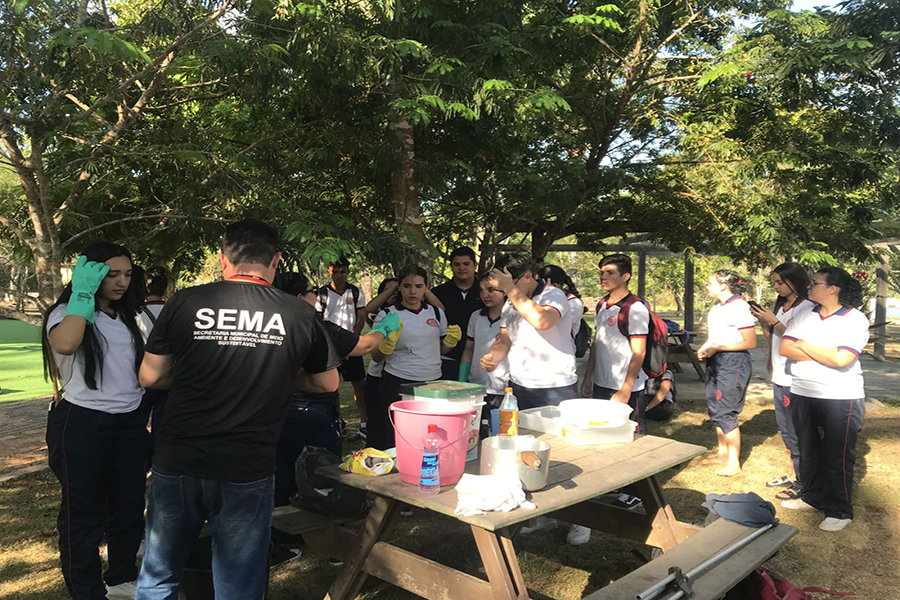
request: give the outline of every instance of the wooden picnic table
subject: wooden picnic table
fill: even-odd
[[[668,551],[697,532],[701,528],[677,521],[656,478],[663,470],[683,464],[706,451],[703,447],[654,436],[639,436],[631,443],[600,446],[574,446],[555,436],[522,430],[551,444],[551,462],[547,487],[532,494],[535,510],[519,508],[509,512],[496,512],[466,517],[454,515],[458,496],[452,486],[433,496],[419,494],[416,486],[403,483],[397,473],[379,477],[350,474],[333,467],[319,468],[319,473],[348,485],[371,491],[377,497],[359,535],[341,527],[320,538],[306,540],[311,546],[346,561],[325,598],[332,600],[351,600],[358,594],[367,576],[372,575],[425,598],[460,599],[484,598],[507,599],[526,599],[528,594],[511,539],[526,520],[544,515],[639,541]],[[451,516],[470,525],[488,580],[484,580],[399,548],[384,541],[403,503]],[[634,485],[636,495],[642,498],[645,514],[591,500],[630,484]],[[467,472],[478,474],[478,462],[467,464]]]
[[[705,368],[701,363],[697,356],[697,348],[689,341],[692,334],[690,331],[680,330],[682,331],[669,331],[667,335],[670,340],[667,345],[668,362],[674,371],[681,372],[680,363],[688,363],[692,365],[701,381],[706,382],[706,377]]]

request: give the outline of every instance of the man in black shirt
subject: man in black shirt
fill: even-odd
[[[342,452],[341,440],[338,422],[340,418],[339,392],[312,393],[296,389],[291,396],[290,407],[277,444],[277,464],[275,484],[275,507],[289,504],[290,498],[297,490],[295,474],[295,463],[305,446],[322,447],[341,458]],[[384,318],[368,334],[361,336],[322,318],[322,313],[317,313],[317,318],[321,321],[333,344],[336,352],[342,361],[355,357],[361,361],[363,355],[370,353],[381,344],[388,335],[400,329],[402,324],[395,313]],[[297,297],[314,306],[318,301],[318,293],[305,276],[298,273],[289,273],[276,285],[286,293]]]
[[[474,312],[484,308],[475,276],[476,264],[474,251],[468,247],[461,247],[456,249],[451,253],[450,260],[453,277],[450,281],[436,287],[432,290],[434,294],[444,304],[448,325],[459,325],[463,332],[467,331],[469,317]],[[442,379],[456,381],[459,375],[460,361],[465,344],[458,344],[453,350],[442,356]]]
[[[181,290],[166,304],[149,339],[140,372],[142,386],[171,389],[158,436],[148,502],[147,542],[135,600],[176,597],[183,567],[204,522],[208,521],[213,543],[213,581],[217,600],[263,598],[267,577],[266,567],[273,503],[276,444],[294,387],[317,393],[333,392],[338,386],[338,358],[311,305],[270,286],[281,256],[277,231],[263,223],[249,219],[230,225],[223,236],[219,256],[225,281]]]

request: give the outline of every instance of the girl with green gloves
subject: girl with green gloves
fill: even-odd
[[[42,335],[45,374],[59,381],[62,397],[50,409],[46,436],[50,466],[61,485],[61,505],[57,521],[61,564],[69,594],[76,599],[123,597],[130,591],[132,598],[137,575],[136,556],[143,534],[144,493],[147,464],[151,454],[151,441],[146,426],[149,414],[142,407],[143,392],[137,380],[145,345],[136,318],[143,296],[143,282],[131,277],[133,266],[129,250],[113,243],[99,242],[88,247],[78,259],[69,285],[46,313]],[[98,548],[105,535],[108,546],[109,568],[102,576]]]

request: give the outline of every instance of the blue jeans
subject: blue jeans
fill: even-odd
[[[204,522],[208,521],[212,542],[212,574],[216,600],[261,600],[265,593],[267,578],[267,563],[274,492],[274,476],[248,483],[231,483],[172,473],[153,468],[152,472],[147,513],[145,550],[135,600],[177,599],[183,568],[197,540]]]
[[[342,453],[342,444],[337,424],[339,417],[336,405],[331,401],[313,402],[292,400],[276,449],[275,506],[281,506],[290,504],[290,497],[297,492],[295,466],[298,458],[306,446],[322,447],[341,459]]]

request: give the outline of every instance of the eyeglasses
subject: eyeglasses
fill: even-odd
[[[813,281],[808,285],[808,289],[812,289],[818,285],[828,285],[827,282],[821,282]]]

